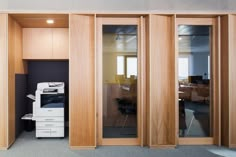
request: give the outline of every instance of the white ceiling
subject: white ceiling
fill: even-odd
[[[193,10],[200,11],[219,11],[232,10],[236,11],[236,0],[85,0],[27,0],[0,0],[0,10],[9,10],[11,11],[18,10],[26,11],[24,10],[33,11],[46,11],[44,10],[51,11],[102,11],[100,12],[109,11],[140,11],[155,10],[167,12],[170,11],[195,11]]]
[[[104,35],[103,36],[103,52],[107,53],[111,53],[128,52],[137,52],[137,40],[136,35],[124,35],[110,34],[106,34]]]

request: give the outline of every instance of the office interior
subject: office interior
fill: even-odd
[[[2,49],[0,59],[2,68],[1,72],[2,80],[0,85],[7,90],[7,98],[4,91],[0,93],[4,96],[1,100],[5,105],[1,105],[0,124],[0,132],[1,136],[0,147],[6,149],[10,148],[24,129],[24,121],[20,119],[24,114],[32,112],[31,100],[26,98],[26,94],[34,94],[37,82],[64,82],[66,99],[65,104],[65,118],[66,138],[68,137],[68,146],[72,149],[93,149],[101,145],[130,145],[147,146],[151,148],[175,148],[179,145],[223,145],[229,147],[235,147],[236,143],[234,117],[232,113],[235,109],[233,93],[234,80],[236,76],[233,71],[234,64],[234,39],[236,35],[234,29],[236,18],[235,14],[195,14],[191,15],[181,14],[158,14],[153,13],[123,14],[92,14],[79,14],[74,13],[68,14],[5,13],[0,15],[0,19],[3,23],[0,27],[1,36],[9,42],[1,39]],[[55,24],[49,24],[44,21],[52,18]]]

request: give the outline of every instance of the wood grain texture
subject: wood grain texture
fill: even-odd
[[[95,66],[94,37],[94,20],[93,16],[85,15],[70,15],[70,54],[69,71],[70,85],[69,108],[70,121],[69,142],[71,147],[86,146],[90,147],[92,146],[96,146],[95,139],[95,125],[96,127],[95,120]]]
[[[147,64],[146,67],[146,77],[147,75],[146,82],[146,128],[147,126],[146,131],[146,142],[149,147],[151,145],[150,141],[151,143],[150,137],[151,139],[150,128],[150,97],[149,99],[150,93],[150,69],[149,71],[150,67],[150,64]],[[150,52],[149,54],[150,50],[150,16],[149,14],[146,18],[146,63],[150,63]]]
[[[222,145],[227,146],[229,146],[229,18],[228,16],[225,16],[221,17],[221,81],[222,79],[221,86],[221,117],[222,125],[221,129],[222,135]]]
[[[12,144],[15,140],[15,48],[14,44],[15,38],[15,24],[13,19],[9,16],[8,19],[8,144]],[[14,43],[11,43],[12,42]]]
[[[5,149],[8,147],[7,128],[7,118],[8,114],[7,113],[8,95],[7,90],[8,86],[7,81],[8,83],[8,74],[7,66],[8,62],[7,57],[7,14],[0,14],[0,88],[0,132],[0,149]]]
[[[68,28],[23,28],[23,58],[26,59],[68,59],[69,57],[69,37]]]
[[[27,28],[68,28],[69,26],[69,18],[68,14],[11,14],[11,15],[22,27]],[[54,20],[54,24],[50,24],[50,25],[46,23],[47,18],[48,19],[52,19]]]
[[[14,20],[15,25],[14,32],[14,44],[13,47],[14,45],[15,61],[15,73],[18,74],[26,74],[28,73],[27,68],[27,62],[25,61],[23,61],[23,34],[21,26],[15,21]],[[7,43],[10,44],[12,44],[13,42],[12,40],[11,43]]]
[[[48,28],[23,28],[23,58],[26,59],[51,59],[53,58],[52,53],[52,29]]]
[[[221,58],[220,53],[220,44],[219,40],[220,36],[220,19],[216,17],[217,18],[212,18],[212,35],[211,44],[212,48],[211,55],[211,83],[210,81],[211,89],[210,88],[211,95],[210,101],[212,102],[210,108],[211,109],[210,114],[211,120],[210,125],[210,129],[212,133],[213,134],[209,134],[213,137],[214,144],[216,145],[220,145],[221,141],[221,120],[220,116],[221,108],[220,110],[221,104],[221,88],[220,83],[221,79],[220,74],[221,70],[220,72],[221,61],[220,63]]]
[[[53,44],[52,42],[53,50],[53,59],[69,59],[69,33],[68,28],[56,28],[52,29],[52,38]]]
[[[161,145],[176,145],[176,136],[175,129],[176,131],[175,112],[175,78],[175,62],[174,39],[174,23],[173,16],[157,15],[150,15],[150,23],[149,32],[150,38],[149,64],[149,97],[148,95],[149,103],[149,120],[150,120],[149,124],[150,130],[149,139],[150,147]]]
[[[22,29],[20,25],[10,16],[8,16],[9,24],[9,33],[8,35],[10,39],[8,43],[9,51],[11,51],[14,56],[15,59],[14,64],[15,64],[14,68],[15,73],[20,74],[26,74],[27,72],[27,64],[24,60],[23,62],[23,48]]]
[[[135,138],[111,138],[107,139],[103,139],[102,144],[104,146],[115,146],[113,145],[126,146],[130,145],[133,146],[140,146],[140,142]]]
[[[191,25],[200,25],[198,24],[203,25],[213,25],[211,24],[215,22],[214,21],[215,18],[207,18],[204,16],[201,18],[195,18],[191,16],[187,18],[178,18],[178,23],[181,23],[183,25],[187,25],[191,23]]]
[[[235,54],[236,48],[236,15],[230,15],[229,28],[230,29],[229,32],[229,54],[229,147],[235,147],[236,145],[236,122],[235,124],[236,116],[236,95],[235,97],[236,89],[236,69],[235,71],[236,63],[235,61],[236,57],[236,52]]]
[[[147,144],[147,102],[147,80],[147,52],[147,36],[146,38],[147,30],[147,17],[140,17],[140,21],[141,31],[140,37],[141,41],[140,48],[141,49],[140,54],[140,70],[141,79],[140,81],[141,87],[140,92],[141,90],[141,110],[140,108],[141,114],[141,130],[140,132],[141,136],[140,138],[141,146],[146,146]]]
[[[213,138],[207,137],[209,138],[179,138],[179,144],[182,145],[213,145],[214,143],[214,142]]]

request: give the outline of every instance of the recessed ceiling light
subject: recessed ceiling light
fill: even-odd
[[[50,19],[49,18],[46,22],[49,24],[53,24],[54,22],[54,20]]]
[[[182,37],[177,38],[180,40],[182,40]]]

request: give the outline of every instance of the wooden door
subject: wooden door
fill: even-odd
[[[97,28],[96,26],[97,35],[96,42],[97,40],[96,65],[96,98],[98,119],[97,123],[98,127],[98,145],[143,145],[144,134],[143,127],[143,120],[145,120],[143,113],[143,107],[145,100],[145,88],[146,84],[145,81],[146,75],[145,63],[144,38],[145,38],[144,31],[144,18],[131,18],[127,17],[121,18],[117,17],[113,18],[109,17],[97,17]],[[130,106],[133,110],[133,115],[127,113],[122,111],[122,106],[123,104],[118,101],[122,101],[125,96],[129,97],[128,100],[134,106]],[[133,97],[135,94],[135,99],[129,99],[130,92],[125,92],[121,89],[124,84],[128,84],[128,86],[135,86],[137,90],[134,90]],[[134,82],[131,83],[128,67],[129,61],[135,64],[133,76]],[[133,42],[134,47],[131,46],[129,51],[125,47],[123,43],[124,39],[126,43],[129,42]],[[132,130],[128,134],[126,130],[129,125]],[[118,68],[118,64],[122,64],[121,69]],[[118,47],[113,47],[116,43]],[[124,61],[119,62],[119,58]],[[130,30],[128,33],[126,29]]]
[[[181,47],[179,46],[181,42],[180,41],[183,40],[179,34],[177,34],[181,32],[180,27],[189,28],[195,31],[194,35],[188,34],[189,38],[187,39],[191,42],[190,47],[194,47],[194,42],[197,41],[198,45],[195,45],[195,52],[192,48],[189,54],[190,58],[189,60],[189,64],[193,65],[191,62],[195,61],[194,66],[196,66],[195,56],[199,56],[201,51],[201,57],[207,51],[209,55],[201,59],[198,63],[199,67],[203,67],[204,62],[208,63],[208,71],[206,67],[204,73],[195,72],[190,70],[189,75],[192,79],[195,77],[196,81],[192,81],[188,77],[188,83],[187,84],[177,79],[176,86],[179,86],[178,90],[182,92],[183,88],[190,88],[190,91],[183,90],[183,93],[191,92],[190,98],[181,98],[181,93],[176,100],[180,99],[184,99],[184,102],[188,102],[191,101],[193,105],[198,105],[198,109],[193,109],[193,115],[188,127],[187,123],[187,133],[191,132],[190,127],[192,128],[192,132],[198,130],[196,128],[204,128],[196,133],[193,133],[190,135],[179,137],[178,142],[180,144],[220,144],[220,76],[220,59],[218,45],[218,33],[219,29],[218,22],[218,18],[214,18],[182,17],[181,16],[176,18],[176,38],[176,42],[178,41],[180,42],[176,43],[176,59],[179,59],[180,55]],[[177,101],[176,106],[178,115],[180,115],[179,110],[180,105]],[[208,94],[204,96],[204,92],[199,89],[204,89],[204,87]],[[180,124],[177,128],[178,136],[180,129]],[[196,80],[196,75],[201,76],[201,79],[197,79]],[[207,109],[201,110],[203,105]],[[176,118],[179,125],[180,123],[179,118]],[[185,103],[185,108],[189,105]],[[186,118],[188,116],[185,109]],[[196,127],[198,123],[201,126]],[[180,69],[176,69],[177,73]],[[201,130],[203,132],[198,134]],[[195,130],[193,127],[191,126],[195,126]],[[205,113],[203,112],[208,111]]]

